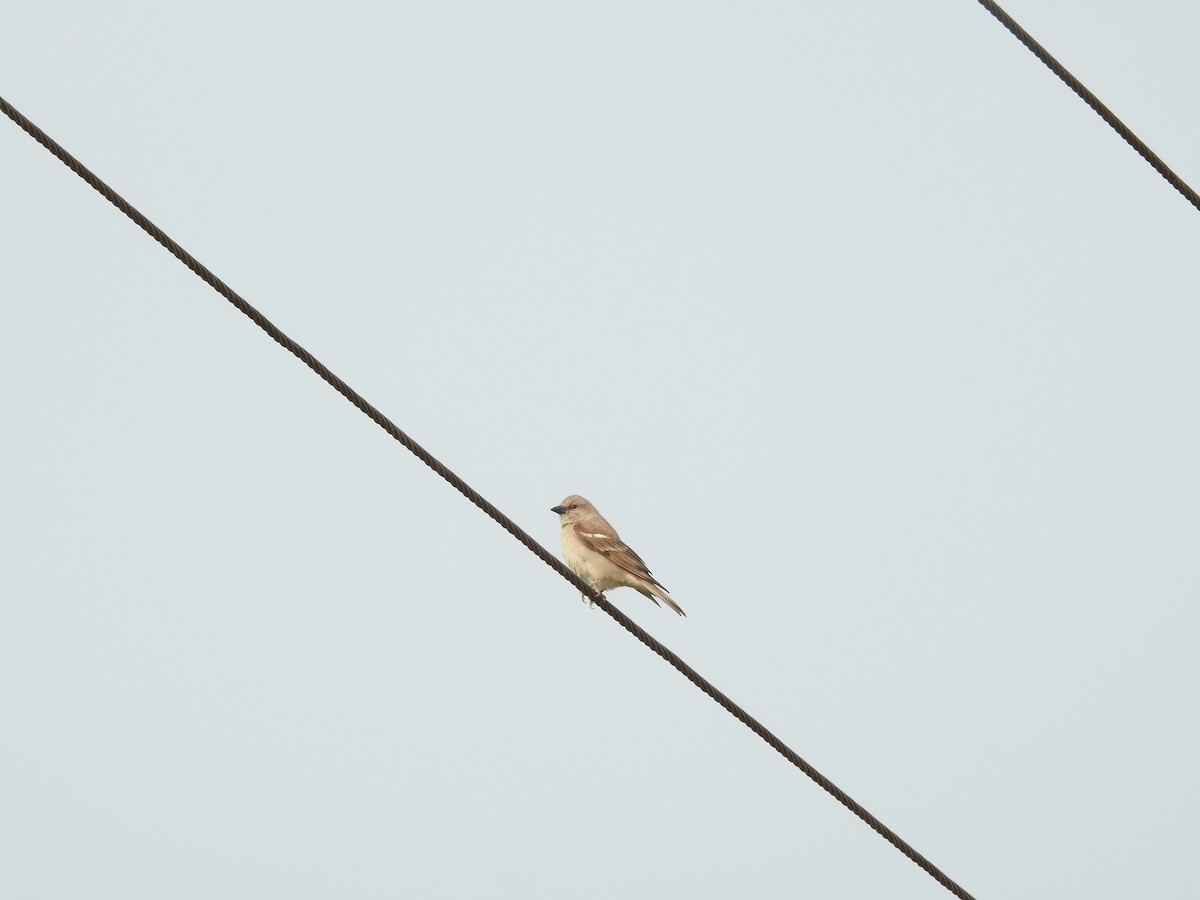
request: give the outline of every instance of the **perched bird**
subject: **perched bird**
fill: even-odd
[[[568,567],[598,592],[621,586],[631,587],[656,603],[660,600],[681,616],[687,615],[668,595],[666,589],[654,578],[641,558],[621,540],[615,529],[602,517],[591,503],[581,496],[572,495],[565,498],[560,505],[550,508],[560,517],[560,535],[563,554]]]

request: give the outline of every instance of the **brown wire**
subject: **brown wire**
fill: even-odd
[[[0,96],[0,108],[5,114],[193,271],[279,343],[485,513],[645,645],[650,648],[904,854],[959,898],[973,900],[972,896],[812,766],[734,702],[582,580],[515,523],[375,408],[305,349],[294,341],[166,234],[4,99]]]
[[[1007,13],[1003,8],[991,0],[977,1],[998,20],[1082,99],[1129,144],[1170,184],[1190,202],[1196,209],[1200,211],[1200,196],[1158,156],[1104,104]]]

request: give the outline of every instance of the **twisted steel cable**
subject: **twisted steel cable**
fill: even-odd
[[[980,4],[999,21],[1083,100],[1155,169],[1170,184],[1190,202],[1196,209],[1200,211],[1200,195],[1179,176],[1081,82],[1060,63],[1001,7],[991,0],[977,0]]]
[[[275,340],[486,514],[646,646],[651,649],[799,769],[957,897],[972,900],[972,896],[765,727],[702,676],[583,581],[525,531],[443,464],[274,324],[8,102],[0,96],[0,110],[145,231]]]

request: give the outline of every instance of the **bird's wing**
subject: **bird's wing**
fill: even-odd
[[[585,521],[576,523],[571,527],[585,547],[604,556],[613,563],[636,577],[658,585],[643,560],[610,529]]]

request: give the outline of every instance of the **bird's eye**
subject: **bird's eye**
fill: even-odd
[[[577,508],[577,504],[572,504],[569,508],[569,509],[573,509]]]

